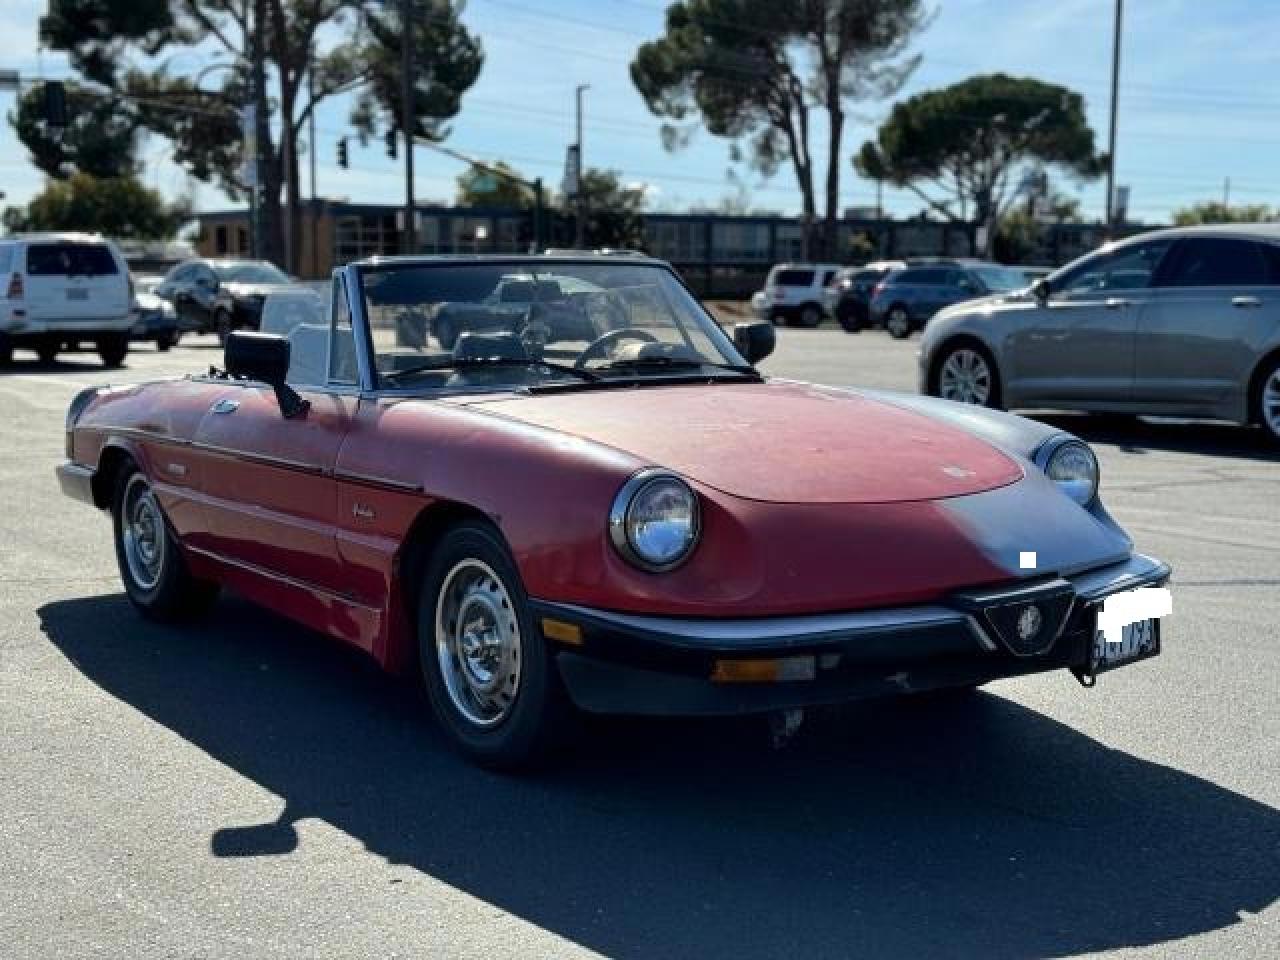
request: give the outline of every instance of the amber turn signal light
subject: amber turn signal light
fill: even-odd
[[[776,659],[716,659],[710,678],[713,683],[773,683],[814,679],[816,667],[815,658],[810,655]]]

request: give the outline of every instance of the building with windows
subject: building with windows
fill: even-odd
[[[775,216],[740,216],[705,213],[653,213],[645,215],[646,253],[671,262],[699,295],[711,297],[744,297],[760,287],[770,265],[805,259],[803,222],[798,218]],[[403,254],[403,208],[396,206],[321,200],[303,203],[301,244],[291,272],[305,279],[324,279],[335,266],[365,257]],[[519,209],[422,206],[416,210],[415,253],[523,253],[533,248],[533,212]],[[838,260],[852,265],[876,259],[934,256],[973,256],[975,231],[971,225],[922,220],[845,219],[837,227]],[[250,251],[250,222],[245,210],[200,214],[197,247],[201,256],[244,257]],[[1034,263],[1061,264],[1097,246],[1106,236],[1101,225],[1063,224],[1048,228]],[[547,246],[572,246],[572,220],[556,213],[547,213]]]

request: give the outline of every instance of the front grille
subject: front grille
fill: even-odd
[[[957,605],[976,616],[991,636],[998,640],[1007,651],[1019,657],[1039,656],[1048,652],[1061,632],[1074,604],[1075,592],[1070,583],[1062,579],[1004,591],[965,593],[954,598]]]

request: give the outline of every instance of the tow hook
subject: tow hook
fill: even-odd
[[[771,712],[768,716],[771,744],[772,748],[776,750],[784,748],[800,729],[804,719],[804,710],[799,708]]]

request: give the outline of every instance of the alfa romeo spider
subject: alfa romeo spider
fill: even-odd
[[[67,411],[63,492],[109,513],[126,596],[144,616],[173,622],[205,612],[223,586],[366,652],[389,671],[420,671],[432,710],[454,745],[483,764],[516,765],[547,754],[577,711],[677,715],[765,714],[788,717],[807,707],[883,695],[977,686],[997,678],[1064,669],[1089,686],[1100,673],[1159,653],[1159,618],[1100,621],[1109,598],[1166,583],[1170,568],[1136,550],[1099,500],[1099,465],[1087,444],[1055,428],[997,411],[926,397],[819,386],[766,377],[755,368],[775,347],[768,323],[722,329],[666,264],[640,256],[555,256],[369,259],[336,270],[327,304],[286,310],[262,332],[229,335],[221,368],[204,375],[80,392]],[[465,314],[476,322],[444,342],[397,337],[404,315]],[[511,275],[528,278],[530,296],[518,311],[490,296]]]

